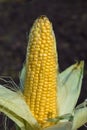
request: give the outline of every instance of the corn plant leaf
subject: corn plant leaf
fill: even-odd
[[[32,115],[27,105],[26,104],[22,95],[20,92],[14,92],[9,89],[4,87],[1,85],[0,86],[0,111],[4,113],[16,123],[21,129],[21,130],[25,130],[25,128],[28,129],[25,127],[25,123],[27,127],[33,128],[33,126],[36,127],[38,127],[38,124],[34,117]]]
[[[82,104],[78,105],[74,111],[74,115],[73,124],[73,128],[71,129],[74,129],[72,130],[77,129],[83,125],[87,122],[87,102],[84,101]]]
[[[63,122],[59,123],[53,126],[46,128],[42,129],[45,130],[71,130],[72,128],[72,123],[70,122]]]
[[[72,113],[73,110],[77,102],[81,89],[82,82],[83,72],[84,63],[82,60],[79,64],[77,63],[73,65],[61,73],[60,74],[58,80],[58,100],[59,114],[62,115],[68,113]]]

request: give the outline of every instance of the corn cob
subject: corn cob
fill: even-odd
[[[57,59],[55,37],[53,32],[51,23],[50,22],[46,16],[41,16],[41,17],[37,19],[33,25],[32,29],[31,29],[29,37],[29,41],[27,49],[26,62],[26,76],[24,86],[24,93],[25,99],[32,112],[34,116],[41,125],[42,127],[46,126],[44,124],[46,123],[48,118],[53,118],[58,114],[56,101],[57,99],[56,95],[57,77]]]

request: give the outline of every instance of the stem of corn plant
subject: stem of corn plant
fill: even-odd
[[[32,112],[34,116],[41,125],[41,127],[48,126],[49,126],[53,123],[49,123],[46,121],[50,118],[55,118],[57,114],[58,116],[57,99],[57,94],[56,96],[57,90],[57,77],[58,67],[57,63],[56,44],[55,38],[51,24],[47,17],[43,16],[42,16],[36,20],[31,30],[29,37],[29,41],[27,50],[26,63],[26,73],[24,87],[24,93],[25,99]]]

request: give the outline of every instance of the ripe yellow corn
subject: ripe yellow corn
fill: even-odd
[[[42,127],[46,126],[44,124],[46,123],[48,118],[53,118],[57,116],[57,104],[56,102],[57,98],[56,94],[57,80],[57,59],[55,37],[53,32],[51,23],[50,22],[46,16],[42,16],[36,20],[31,30],[29,37],[29,42],[27,50],[26,63],[26,77],[24,87],[24,93],[25,99],[31,110],[34,116],[41,125]]]

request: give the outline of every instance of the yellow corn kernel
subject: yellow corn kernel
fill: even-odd
[[[50,22],[46,16],[42,16],[36,20],[31,30],[29,37],[29,42],[27,50],[26,63],[26,77],[24,87],[24,95],[25,99],[31,110],[34,116],[41,125],[43,127],[47,126],[45,125],[47,124],[48,126],[52,124],[48,122],[47,123],[47,119],[56,117],[58,113],[57,108],[57,97],[56,93],[57,85],[57,59],[55,38],[53,33],[52,26]]]

